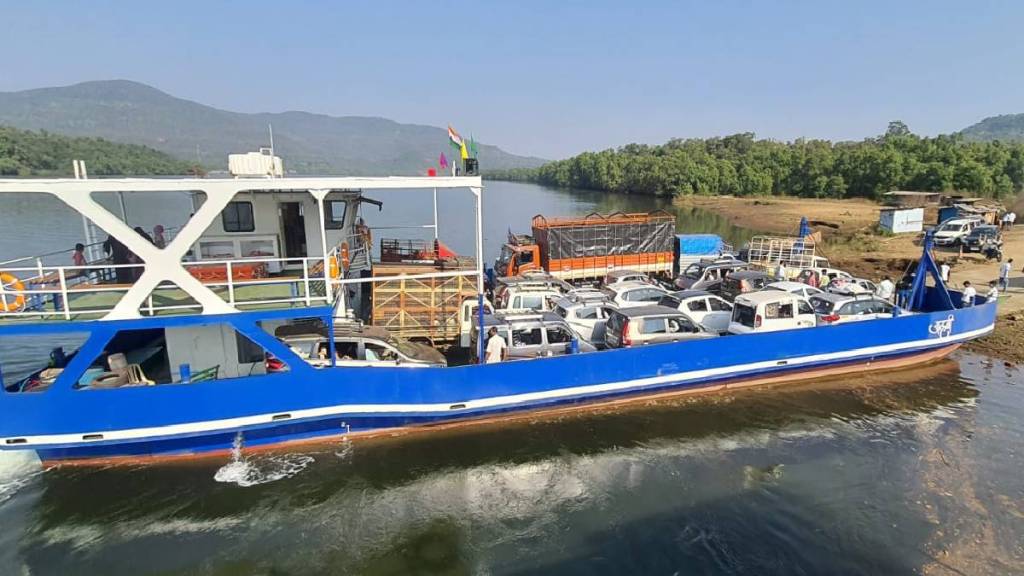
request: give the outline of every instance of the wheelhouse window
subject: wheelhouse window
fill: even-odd
[[[225,208],[222,213],[222,224],[225,232],[251,232],[255,231],[253,211],[253,207],[251,202],[230,202]]]
[[[337,230],[345,228],[344,226],[348,202],[341,200],[327,200],[324,204],[325,229]]]

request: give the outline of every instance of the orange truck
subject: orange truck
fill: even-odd
[[[652,275],[670,276],[673,271],[673,245],[675,230],[675,217],[662,211],[653,213],[633,213],[593,214],[580,218],[547,218],[539,214],[532,219],[532,236],[509,234],[509,238],[495,263],[496,276],[516,276],[532,270],[543,270],[555,277],[568,281],[602,279],[610,269],[633,269]]]

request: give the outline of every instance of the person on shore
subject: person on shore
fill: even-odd
[[[1005,212],[1000,216],[999,229],[1004,230],[1009,227],[1009,212]]]
[[[485,357],[485,363],[497,363],[507,359],[507,345],[504,339],[498,335],[498,331],[496,327],[491,327],[488,332],[488,338]]]
[[[999,292],[995,281],[990,281],[988,285],[989,289],[986,295],[986,302],[996,302]]]
[[[895,291],[895,285],[889,276],[885,276],[883,280],[878,285],[876,288],[876,295],[880,298],[888,302],[891,302]]]
[[[943,261],[940,267],[940,276],[944,284],[948,284],[950,276],[950,271],[951,269],[947,261]]]
[[[974,305],[977,293],[976,289],[972,286],[970,281],[964,281],[962,293],[962,307],[970,307]]]
[[[1008,228],[1012,229],[1015,224],[1016,217],[1016,213],[1011,211],[1007,214],[1008,220]]]
[[[999,285],[1002,290],[1008,291],[1009,285],[1009,277],[1012,269],[1013,259],[1012,257],[1000,265],[999,274]]]

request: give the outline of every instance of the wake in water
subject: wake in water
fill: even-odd
[[[232,460],[223,466],[215,473],[214,478],[216,482],[233,483],[244,488],[268,483],[292,477],[299,473],[315,460],[312,456],[300,454],[289,454],[248,458],[242,455],[242,437],[240,433],[235,440],[232,452]]]
[[[20,489],[26,485],[34,478],[43,472],[40,461],[33,451],[15,451],[13,452],[0,452],[0,504],[8,500]]]

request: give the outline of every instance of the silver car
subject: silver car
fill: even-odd
[[[553,312],[565,320],[577,335],[582,339],[600,347],[604,346],[605,323],[616,307],[603,298],[583,299],[560,298],[554,301]]]
[[[567,322],[559,316],[551,312],[527,313],[499,313],[484,316],[484,331],[489,333],[491,326],[498,329],[497,337],[503,338],[506,342],[509,360],[516,360],[563,355],[570,353],[573,339],[577,341],[580,352],[591,352],[597,349],[590,343],[579,339]],[[474,358],[476,359],[478,331],[475,326],[471,339]]]
[[[654,305],[614,310],[606,323],[605,343],[608,348],[618,348],[716,337],[718,335],[708,332],[676,309]]]

